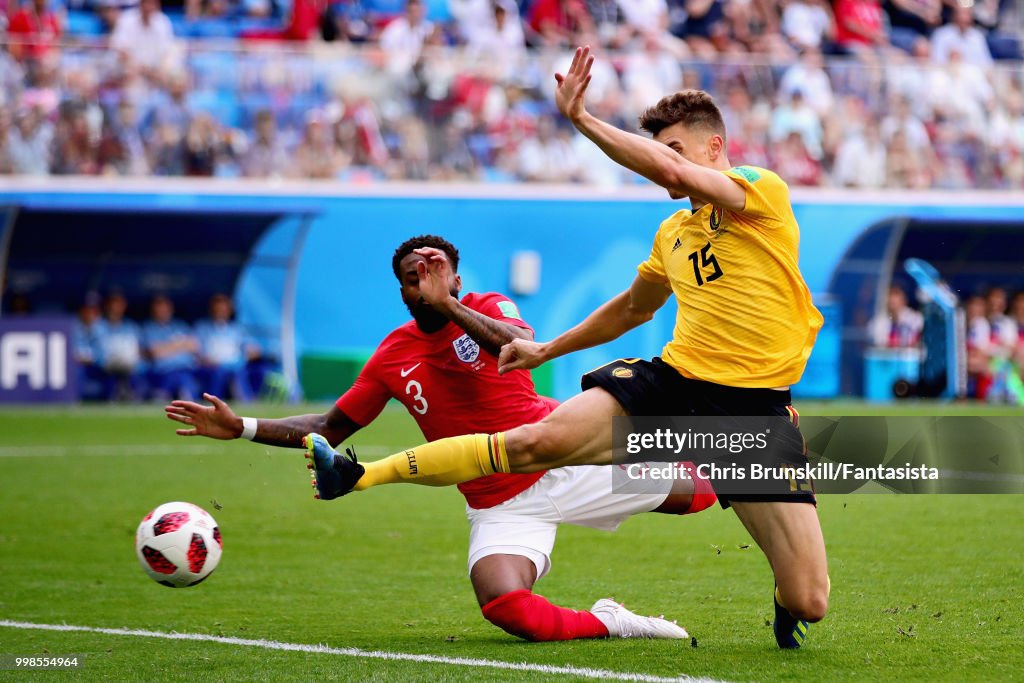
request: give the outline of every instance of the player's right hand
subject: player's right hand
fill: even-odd
[[[522,339],[515,339],[501,347],[498,362],[498,374],[504,374],[515,370],[536,368],[545,362],[544,345],[538,342]]]
[[[211,394],[204,393],[203,398],[210,402],[213,406],[204,406],[191,401],[175,400],[165,407],[165,413],[169,419],[189,425],[188,429],[177,429],[176,434],[183,436],[194,436],[198,435],[225,440],[237,438],[242,434],[242,421],[223,400]]]
[[[591,80],[591,68],[595,59],[590,53],[589,45],[576,50],[570,67],[564,76],[559,73],[554,74],[557,84],[555,95],[556,104],[560,112],[575,124],[586,113],[584,100],[587,87]]]

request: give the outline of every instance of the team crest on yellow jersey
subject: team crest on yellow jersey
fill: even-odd
[[[714,205],[710,214],[709,223],[710,229],[713,231],[717,231],[721,225],[723,214],[722,208]]]

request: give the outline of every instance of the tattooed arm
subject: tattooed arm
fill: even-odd
[[[287,447],[302,447],[302,438],[311,431],[321,434],[332,444],[340,443],[362,427],[333,405],[326,413],[301,415],[274,419],[258,419],[254,441],[269,445]],[[236,415],[227,403],[210,393],[202,396],[213,405],[205,406],[189,401],[176,400],[164,408],[169,419],[183,423],[187,428],[176,430],[177,435],[194,436],[198,435],[227,440],[239,438],[243,432],[242,418]]]
[[[443,251],[432,248],[420,248],[415,252],[427,259],[429,263],[419,263],[418,270],[420,296],[436,310],[460,327],[485,350],[496,356],[500,353],[501,347],[515,339],[533,340],[534,336],[531,330],[497,320],[467,307],[451,294],[448,287],[450,265]]]

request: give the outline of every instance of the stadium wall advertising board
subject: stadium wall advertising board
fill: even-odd
[[[72,333],[73,319],[69,318],[6,318],[0,319],[0,403],[73,402],[77,400],[77,367],[72,358]]]

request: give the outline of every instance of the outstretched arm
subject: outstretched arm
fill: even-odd
[[[594,311],[581,323],[547,343],[517,340],[503,347],[499,359],[499,372],[503,374],[513,370],[534,368],[549,360],[572,352],[606,343],[650,320],[669,298],[671,291],[667,285],[648,281],[638,276],[628,289],[607,302]]]
[[[448,288],[450,266],[446,254],[441,250],[427,247],[414,250],[417,254],[427,259],[427,263],[419,263],[417,267],[420,296],[436,310],[460,327],[485,350],[494,355],[498,355],[502,346],[516,339],[533,340],[533,334],[531,330],[497,320],[463,305],[456,297],[452,296]]]
[[[333,405],[326,413],[301,415],[274,419],[259,419],[253,440],[263,444],[285,447],[303,447],[302,439],[307,434],[313,432],[321,434],[332,444],[338,444],[362,427]],[[241,437],[243,432],[242,418],[236,415],[227,403],[212,394],[202,394],[213,405],[207,406],[189,401],[176,400],[164,408],[169,419],[186,424],[187,428],[177,429],[176,434],[183,436],[206,436],[210,438],[228,440]]]
[[[565,75],[556,74],[556,105],[581,133],[592,141],[612,160],[674,193],[688,197],[701,203],[710,203],[735,211],[742,211],[745,205],[745,194],[742,188],[719,171],[692,163],[682,156],[680,149],[674,149],[648,138],[621,130],[591,115],[585,108],[585,93],[591,79],[590,73],[594,60],[589,47],[577,48],[571,67]]]

